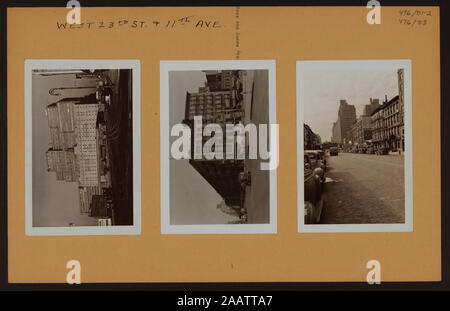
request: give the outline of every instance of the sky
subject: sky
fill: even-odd
[[[313,132],[321,136],[322,142],[331,140],[333,122],[337,120],[340,99],[345,99],[349,104],[355,106],[357,119],[363,112],[364,105],[371,103],[369,98],[379,98],[381,105],[387,94],[388,100],[398,95],[397,68],[388,71],[376,70],[346,70],[312,71],[304,73],[304,122],[310,126]]]
[[[226,214],[217,209],[217,205],[222,201],[221,197],[209,183],[190,165],[188,160],[180,160],[170,159],[170,222],[172,225],[189,224],[224,224],[231,220],[236,220],[237,218]],[[201,71],[174,71],[169,73],[169,86],[170,90],[169,99],[169,121],[170,129],[176,124],[181,123],[184,118],[186,97],[186,92],[198,92],[199,86],[203,86],[206,81],[205,74]],[[170,137],[170,146],[179,136]]]
[[[50,135],[47,119],[45,113],[45,107],[49,104],[53,103],[65,97],[73,97],[84,96],[94,91],[90,89],[72,91],[72,90],[63,91],[62,96],[53,96],[48,93],[50,88],[59,87],[88,86],[91,82],[75,80],[74,75],[56,76],[47,77],[38,75],[33,75],[32,82],[32,203],[33,227],[49,227],[68,226],[71,221],[77,226],[97,225],[97,220],[86,215],[80,215],[78,191],[78,182],[73,182],[57,181],[55,172],[47,172],[45,152],[49,149]]]

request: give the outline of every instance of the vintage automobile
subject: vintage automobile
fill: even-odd
[[[321,157],[321,155],[318,150],[306,150],[305,153],[309,158],[311,167],[316,175],[320,177],[320,180],[323,184],[325,181],[325,175],[326,165],[324,162],[324,158]]]
[[[304,156],[304,224],[311,224],[320,222],[320,219],[323,207],[322,190],[322,184],[319,176],[315,172],[315,170],[312,165],[309,155],[305,153]]]
[[[326,151],[320,150],[318,150],[318,152],[325,167],[324,169],[326,172],[327,160],[327,156],[325,152]]]
[[[336,147],[332,147],[329,149],[330,155],[331,156],[337,156],[338,154],[338,148]]]
[[[111,86],[104,86],[101,82],[102,81],[99,82],[100,86],[97,87],[96,96],[97,101],[101,103],[106,104],[106,108],[108,109],[111,107],[112,103],[112,97],[113,93],[112,88]]]
[[[112,219],[109,217],[102,217],[97,220],[98,222],[98,226],[111,226],[112,224]]]
[[[382,147],[378,149],[377,150],[376,154],[379,155],[387,155],[389,153],[389,149],[384,147]]]
[[[240,172],[238,176],[238,181],[240,185],[241,190],[240,197],[240,205],[241,211],[243,210],[247,211],[246,210],[244,206],[245,202],[246,190],[247,186],[250,186],[251,184],[251,173],[248,171],[242,171],[244,172]]]
[[[241,187],[245,188],[247,186],[251,184],[251,173],[248,171],[244,171],[239,173],[239,182],[241,185]]]

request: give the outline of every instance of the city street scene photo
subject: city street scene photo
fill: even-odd
[[[409,231],[412,225],[411,151],[410,115],[411,111],[410,80],[410,63],[406,61],[339,61],[317,62],[298,62],[298,107],[302,112],[298,117],[299,136],[298,157],[299,181],[299,231]]]
[[[246,132],[241,136],[234,126],[245,128],[249,124],[254,125],[255,133],[262,130],[258,126],[270,124],[270,74],[268,69],[251,70],[241,69],[207,69],[201,70],[189,70],[167,71],[169,86],[168,114],[169,130],[165,135],[166,144],[163,148],[168,161],[168,205],[162,204],[162,213],[167,215],[167,219],[163,220],[163,232],[172,233],[217,233],[273,232],[274,212],[274,189],[273,172],[261,169],[262,159],[249,157],[251,150],[251,139],[259,137]],[[258,143],[258,147],[269,146],[268,139],[264,144]],[[178,151],[182,153],[183,157],[177,156]]]
[[[98,67],[92,64],[69,67],[70,61],[61,61],[60,67],[56,62],[30,61],[27,66],[31,81],[31,101],[25,105],[32,125],[26,129],[31,131],[31,151],[31,170],[27,176],[31,183],[31,194],[27,203],[27,209],[31,208],[31,219],[27,218],[27,232],[34,234],[82,233],[122,232],[108,229],[102,231],[102,227],[121,227],[130,234],[136,227],[134,196],[133,119],[134,112],[133,95],[133,66],[122,67],[112,64],[112,69],[106,69],[104,64]]]

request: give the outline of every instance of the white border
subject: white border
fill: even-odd
[[[25,193],[26,197],[25,206],[25,231],[27,236],[57,236],[80,235],[141,235],[141,150],[140,127],[140,60],[71,60],[56,59],[48,60],[35,60],[27,59],[25,62]],[[96,226],[62,227],[33,227],[32,222],[32,69],[132,69],[133,125],[133,226]]]
[[[413,185],[412,162],[412,94],[411,67],[411,60],[336,60],[334,61],[297,61],[296,67],[297,79],[297,159],[298,173],[297,178],[298,200],[297,204],[298,222],[298,232],[404,232],[413,232]],[[304,224],[304,169],[302,153],[303,155],[303,119],[304,99],[303,97],[304,73],[308,71],[320,71],[333,69],[342,70],[357,70],[362,68],[373,70],[373,71],[390,69],[393,70],[400,68],[404,68],[404,96],[405,112],[404,119],[405,141],[405,170],[405,224],[332,224]]]
[[[160,61],[160,115],[161,169],[161,234],[241,234],[264,233],[277,233],[277,218],[276,211],[277,197],[276,170],[270,171],[270,220],[268,224],[215,224],[209,225],[203,224],[197,225],[170,225],[170,191],[169,172],[170,166],[169,153],[170,151],[169,140],[170,131],[169,126],[169,71],[188,71],[211,70],[256,70],[260,69],[269,71],[269,121],[272,125],[276,123],[276,68],[274,60],[217,60],[213,61]]]

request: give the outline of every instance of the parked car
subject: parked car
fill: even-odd
[[[239,172],[239,182],[241,185],[241,187],[246,187],[246,186],[251,184],[251,173],[249,171]]]
[[[319,176],[315,172],[315,170],[312,165],[309,155],[305,153],[304,156],[304,224],[311,224],[320,222],[320,219],[323,207],[322,190],[322,184]]]
[[[104,85],[101,80],[99,83],[99,86],[97,87],[96,96],[97,101],[101,103],[106,104],[107,109],[109,109],[112,104],[112,99],[113,91],[111,87],[112,86],[104,86]]]
[[[325,172],[326,170],[327,162],[327,158],[326,160],[327,155],[326,155],[325,151],[321,150],[318,150],[318,152],[325,167],[324,168]]]
[[[376,153],[378,155],[387,155],[389,153],[389,149],[384,147],[380,148],[379,148]]]
[[[97,220],[98,224],[98,226],[111,226],[112,224],[112,219],[109,217],[102,217]]]
[[[240,172],[238,176],[238,181],[240,185],[241,190],[240,201],[240,208],[245,210],[244,204],[245,202],[246,188],[251,185],[251,173],[248,171],[242,171],[244,172]],[[240,219],[243,220],[243,218]]]
[[[309,157],[311,166],[314,171],[315,174],[319,176],[322,183],[325,182],[325,174],[326,166],[318,150],[306,150],[305,152],[308,156]]]
[[[336,147],[332,147],[328,150],[330,150],[330,156],[337,156],[338,154],[338,148]]]
[[[233,79],[234,81],[233,86],[237,91],[241,93],[243,90],[243,85],[239,78],[235,78]]]

